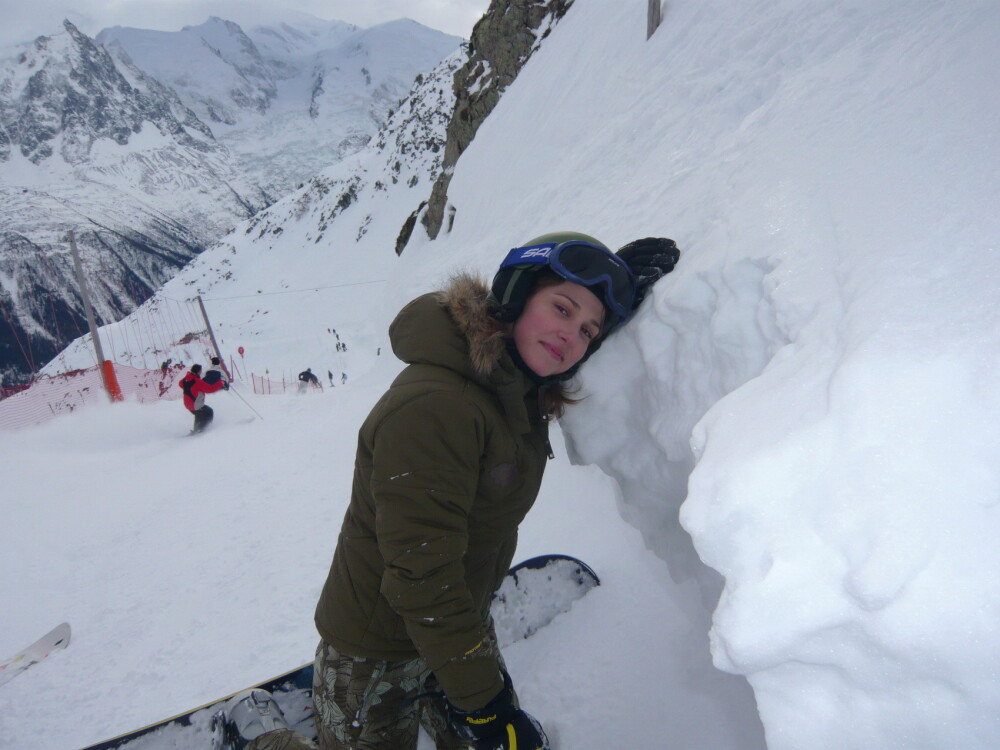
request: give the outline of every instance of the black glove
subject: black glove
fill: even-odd
[[[618,250],[617,255],[624,260],[636,277],[637,289],[635,307],[639,306],[651,286],[663,276],[672,271],[679,258],[680,252],[672,239],[651,237],[632,241]]]
[[[228,382],[224,381],[223,382],[223,389],[225,390],[229,390],[230,386]]]
[[[451,721],[460,733],[473,740],[478,750],[550,750],[549,742],[539,722],[513,704],[513,687],[509,675],[504,671],[504,689],[483,708],[468,712],[449,706]]]

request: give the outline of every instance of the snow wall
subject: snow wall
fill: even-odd
[[[578,0],[522,72],[458,163],[449,195],[457,216],[450,236],[409,246],[402,263],[447,265],[462,256],[485,271],[511,240],[566,227],[594,234],[613,246],[647,234],[672,236],[685,251],[677,271],[659,283],[631,326],[606,344],[583,371],[583,400],[564,421],[576,462],[596,463],[618,480],[621,512],[667,563],[681,610],[709,630],[715,666],[748,677],[771,749],[1000,747],[1000,648],[1000,556],[994,534],[1000,520],[1000,304],[1000,182],[1000,109],[995,42],[1000,36],[1000,3],[752,0],[674,0],[665,6],[663,26],[645,42],[645,8],[602,0]]]

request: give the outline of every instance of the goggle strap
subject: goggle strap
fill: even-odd
[[[503,298],[500,302],[501,307],[505,306],[509,303],[514,290],[516,287],[518,279],[523,272],[521,268],[514,267],[513,272],[504,292]]]

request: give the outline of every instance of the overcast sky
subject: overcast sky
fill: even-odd
[[[288,11],[301,11],[325,19],[337,19],[364,27],[403,17],[407,17],[433,28],[468,39],[473,26],[489,6],[489,0],[0,0],[0,47],[31,40],[39,35],[59,32],[63,18],[68,18],[87,34],[93,35],[105,27],[117,25],[166,30],[178,30],[184,26],[200,24],[213,14],[243,24],[257,19],[268,20]]]

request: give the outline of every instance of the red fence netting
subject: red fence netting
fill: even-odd
[[[5,399],[30,387],[30,384],[22,384],[20,385],[5,387],[0,387],[0,401]]]
[[[286,392],[286,384],[283,379],[281,382],[277,381],[250,373],[252,381],[253,391],[256,394],[270,395],[275,394],[282,394]]]
[[[108,402],[109,398],[100,368],[96,366],[49,377],[40,377],[29,385],[3,389],[5,392],[16,391],[0,401],[0,429],[11,429],[39,424],[61,414],[70,413],[84,404]],[[114,370],[124,398],[146,403],[162,399],[179,399],[182,395],[181,390],[176,384],[186,371],[183,366],[154,370],[146,370],[115,364]]]
[[[151,370],[135,368],[125,365],[115,364],[115,370],[122,392],[126,398],[132,398],[141,403],[149,403],[164,399],[173,400],[182,398],[182,391],[177,385],[187,371],[186,367],[180,365],[163,369]]]
[[[0,388],[0,429],[12,429],[39,424],[61,414],[70,413],[87,403],[105,403],[110,399],[99,366],[55,375],[42,377],[29,384]],[[182,398],[182,391],[177,385],[188,369],[181,365],[152,370],[114,364],[113,370],[124,399],[147,403],[165,399],[174,400]],[[274,380],[250,373],[254,394],[270,395],[291,392],[294,381]]]

